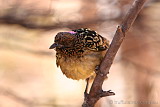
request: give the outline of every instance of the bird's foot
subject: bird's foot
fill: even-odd
[[[97,65],[95,68],[95,72],[97,75],[100,67],[100,65]]]
[[[97,65],[95,68],[95,72],[97,76],[98,72],[100,75],[106,79],[108,78],[107,75],[105,77],[104,74],[100,72],[100,65]]]
[[[84,98],[87,98],[89,94],[86,92],[84,92]]]

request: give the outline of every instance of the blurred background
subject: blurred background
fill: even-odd
[[[75,81],[67,78],[63,75],[59,68],[56,67],[55,58],[55,51],[47,49],[53,42],[57,32],[70,30],[84,27],[85,28],[89,28],[97,31],[97,32],[111,41],[117,27],[130,7],[133,0],[33,0],[0,0],[0,76],[0,107],[80,107],[83,101],[83,94],[86,84],[84,80]],[[160,107],[160,84],[159,86],[160,78],[160,25],[160,0],[149,0],[145,5],[135,22],[133,26],[128,33],[121,47],[111,68],[108,80],[104,81],[103,90],[112,90],[117,95],[104,98],[99,101],[96,106],[99,107]]]

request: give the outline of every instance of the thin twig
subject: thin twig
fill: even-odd
[[[94,106],[99,99],[106,96],[114,95],[114,92],[108,91],[107,92],[102,90],[102,85],[104,81],[104,80],[109,72],[109,70],[113,62],[115,56],[119,48],[125,37],[126,32],[127,32],[132,25],[136,18],[143,6],[146,1],[147,0],[135,0],[128,12],[121,24],[118,27],[111,44],[103,60],[100,65],[99,71],[96,76],[90,90],[89,94],[86,97],[85,95],[84,101],[82,106],[85,107],[94,107]],[[103,94],[106,93],[108,94]]]

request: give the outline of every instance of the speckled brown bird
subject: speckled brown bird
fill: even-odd
[[[105,54],[109,46],[109,41],[105,38],[100,35],[95,31],[85,28],[80,28],[82,29],[78,29],[66,32],[59,32],[55,37],[54,43],[51,45],[49,49],[55,49],[56,51],[56,62],[57,66],[60,66],[62,72],[69,78],[76,80],[89,78],[91,76],[95,73],[95,68],[99,65]]]

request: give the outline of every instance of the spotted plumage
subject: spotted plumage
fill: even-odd
[[[94,31],[86,28],[80,28],[82,29],[78,29],[67,32],[60,32],[56,35],[55,39],[54,44],[51,45],[50,49],[51,49],[55,48],[56,52],[56,62],[58,67],[59,65],[61,69],[64,74],[69,78],[77,80],[81,79],[85,79],[89,77],[94,74],[95,67],[100,64],[100,63],[106,52],[109,46],[109,41]]]

